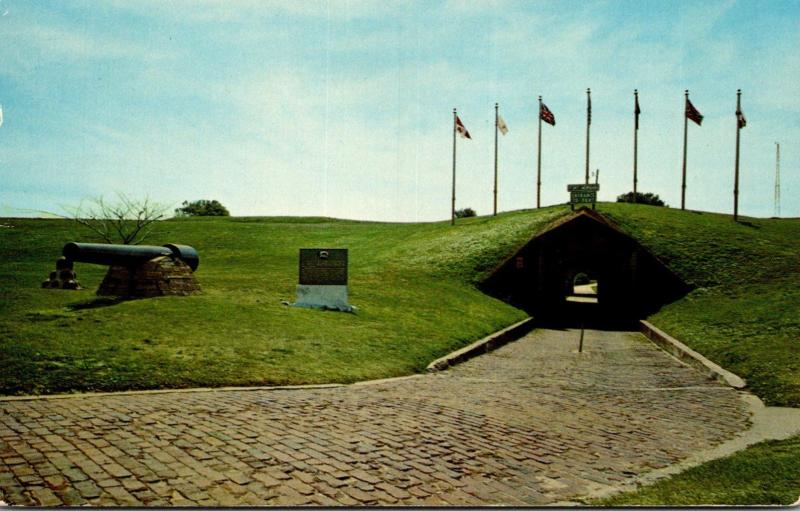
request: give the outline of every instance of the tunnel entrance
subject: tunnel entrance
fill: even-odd
[[[532,314],[539,322],[572,326],[584,321],[594,326],[630,324],[655,312],[662,306],[686,294],[690,289],[680,278],[633,238],[624,233],[608,219],[593,210],[584,208],[559,220],[534,237],[510,257],[500,264],[480,286],[483,291]]]
[[[580,303],[598,303],[598,294],[597,290],[599,286],[597,279],[592,279],[587,272],[578,272],[571,280],[572,282],[570,291],[566,298],[569,301],[574,301]]]

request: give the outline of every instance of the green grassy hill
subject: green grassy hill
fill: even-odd
[[[198,275],[203,295],[129,301],[106,306],[93,295],[107,268],[81,263],[75,266],[85,290],[77,292],[39,289],[66,241],[94,241],[72,223],[62,220],[4,219],[0,228],[0,297],[0,394],[202,386],[344,382],[416,373],[435,358],[524,317],[524,313],[478,292],[474,286],[499,262],[547,224],[570,209],[560,206],[461,220],[455,228],[446,223],[400,224],[346,221],[321,218],[199,218],[162,221],[148,243],[178,242],[193,245],[202,255]],[[650,318],[653,322],[718,363],[746,378],[752,389],[770,404],[800,406],[800,316],[800,220],[748,220],[735,224],[729,216],[626,204],[599,204],[599,208],[698,289]],[[280,300],[294,301],[299,247],[349,247],[351,302],[360,308],[357,315],[288,308]]]
[[[197,273],[203,295],[128,301],[106,306],[93,296],[107,267],[77,263],[78,279],[86,290],[70,291],[39,289],[67,241],[96,241],[66,220],[3,219],[0,234],[0,362],[0,394],[208,386],[348,382],[421,372],[431,360],[527,316],[523,313],[476,290],[473,284],[512,250],[567,209],[558,206],[533,212],[510,212],[494,218],[464,219],[454,229],[448,223],[392,224],[313,218],[194,218],[161,222],[147,243],[184,243],[198,248],[201,260]],[[302,247],[347,247],[350,259],[350,301],[360,309],[356,315],[285,307],[281,300],[293,301],[298,275],[298,249]]]

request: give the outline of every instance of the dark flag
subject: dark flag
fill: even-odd
[[[634,109],[635,117],[635,129],[638,130],[639,128],[639,116],[641,112],[638,100],[638,95],[635,95],[635,111]]]
[[[589,176],[590,136],[591,114],[591,92],[589,87],[586,91],[587,95],[587,118],[586,135],[586,139],[585,182],[587,184],[589,184]]]
[[[743,113],[739,108],[736,112],[738,128],[740,129],[746,126],[746,119]]]
[[[553,114],[548,108],[545,104],[541,103],[540,110],[540,118],[545,122],[555,127],[556,122]]]
[[[468,131],[463,124],[458,116],[456,116],[456,130],[457,132],[462,138],[471,139],[471,137]]]
[[[701,125],[703,119],[703,115],[696,109],[688,98],[686,99],[685,116],[694,122],[698,125]]]
[[[587,124],[590,125],[591,123],[592,111],[591,100],[591,96],[587,96],[587,102],[588,100],[587,107]]]

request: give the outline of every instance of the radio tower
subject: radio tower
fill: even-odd
[[[775,181],[774,204],[774,216],[779,218],[781,213],[780,206],[780,144],[776,141],[776,172]]]

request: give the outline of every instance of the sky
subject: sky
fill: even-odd
[[[600,201],[633,190],[633,90],[638,88],[641,110],[638,149],[639,191],[656,193],[672,207],[680,207],[685,88],[705,120],[688,126],[686,209],[732,213],[736,127],[736,92],[740,87],[747,125],[741,132],[739,213],[764,218],[774,215],[776,142],[781,148],[781,217],[800,217],[800,0],[624,1],[374,1],[164,0],[46,1],[0,0],[0,180],[0,216],[40,216],[43,211],[62,213],[88,199],[120,193],[137,199],[146,197],[172,209],[185,200],[217,199],[235,215],[301,215],[404,222],[450,219],[454,107],[473,139],[457,139],[457,208],[471,207],[481,215],[492,213],[495,101],[509,129],[498,145],[500,212],[535,207],[538,95],[555,115],[556,126],[542,126],[542,205],[568,202],[567,184],[583,182],[586,156],[586,88],[592,88],[590,170],[599,169]]]

